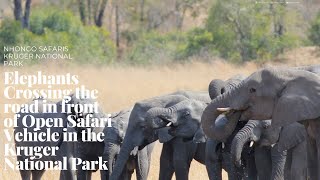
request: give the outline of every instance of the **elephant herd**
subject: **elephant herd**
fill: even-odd
[[[177,180],[187,180],[190,166],[193,159],[205,165],[210,180],[222,180],[222,168],[226,171],[230,180],[308,180],[320,180],[320,106],[320,66],[306,66],[304,67],[285,68],[273,67],[259,70],[247,77],[235,76],[225,81],[218,79],[212,80],[209,84],[208,92],[180,91],[136,102],[133,107],[111,114],[111,127],[97,128],[89,127],[95,132],[103,132],[105,137],[103,142],[60,142],[56,144],[41,142],[16,142],[16,146],[60,146],[56,156],[47,156],[40,159],[44,161],[49,159],[53,161],[68,158],[78,157],[84,160],[96,160],[100,158],[107,162],[107,170],[100,170],[101,179],[122,180],[130,179],[134,171],[138,180],[147,180],[154,143],[158,140],[163,146],[160,158],[160,165],[159,180],[170,180],[174,173]],[[91,170],[74,169],[68,160],[67,168],[60,171],[60,179],[70,180],[75,179],[85,180],[91,178],[91,174],[99,168]],[[22,170],[20,172],[22,179],[41,179],[45,170],[36,170],[32,171]],[[59,117],[63,119],[66,126],[68,113],[61,113],[43,114],[41,111],[32,115],[36,117]],[[89,99],[76,99],[73,95],[70,103],[95,103]],[[84,128],[68,128],[68,131],[80,134]],[[101,108],[98,113],[93,113],[92,117],[106,117]],[[18,125],[15,129],[15,133],[21,132],[24,127],[18,120]],[[64,127],[52,127],[52,132],[62,132]],[[30,157],[18,156],[18,160],[23,161]],[[61,101],[56,104],[61,108]],[[46,127],[39,130],[44,132]],[[81,116],[75,113],[76,118]],[[29,127],[31,132],[34,127]]]

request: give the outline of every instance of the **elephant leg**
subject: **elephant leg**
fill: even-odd
[[[255,163],[255,159],[254,154],[250,153],[251,154],[247,154],[246,159],[245,175],[244,179],[249,180],[257,180],[257,171]]]
[[[173,159],[173,151],[171,143],[170,142],[168,143],[164,143],[163,146],[160,158],[160,165],[159,180],[171,180],[174,172]]]
[[[87,171],[82,170],[81,168],[78,168],[77,173],[77,180],[87,180]]]
[[[233,162],[231,154],[229,152],[225,152],[223,153],[222,154],[222,165],[224,169],[228,172],[228,179],[231,180],[242,180],[243,173],[242,168],[242,167],[239,168],[235,166],[234,162]]]
[[[255,162],[257,170],[258,175],[258,179],[261,180],[270,180],[271,178],[271,163],[272,165],[270,154],[270,150],[266,148],[262,147],[256,147],[255,150]]]
[[[135,165],[136,163],[136,174],[137,180],[146,180],[148,175],[149,164],[148,159],[147,146],[142,149],[143,150],[138,151],[136,160]]]
[[[286,161],[287,151],[278,152],[278,145],[276,144],[275,146],[271,148],[272,167],[272,170],[271,179],[276,180],[284,180],[284,173],[285,165]]]
[[[31,171],[29,170],[20,170],[20,175],[22,180],[30,180],[31,176]]]
[[[87,180],[91,180],[92,176],[92,171],[87,171],[86,175],[87,174],[86,176]]]
[[[61,170],[60,173],[60,180],[76,180],[77,178],[76,171],[72,170]]]
[[[311,180],[317,180],[318,178],[318,171],[317,173],[318,164],[317,160],[318,160],[317,146],[316,141],[312,138],[308,136],[307,141],[307,150],[308,168],[308,175],[310,179]]]
[[[181,139],[177,139],[172,143],[174,144],[173,151],[173,162],[175,171],[176,179],[179,180],[188,180],[189,168],[197,147],[197,144],[191,142],[187,143],[184,142],[183,143]]]
[[[126,176],[124,180],[131,180],[132,175],[134,172],[134,170],[130,170],[128,169],[126,173]]]
[[[219,151],[214,150],[216,149],[217,142],[212,140],[208,140],[206,144],[206,149],[205,153],[206,153],[205,159],[205,163],[208,175],[210,180],[222,180],[222,163],[220,158],[218,157],[221,157],[221,151],[217,150]]]
[[[109,174],[107,170],[100,170],[100,172],[101,180],[109,180]]]
[[[306,180],[307,178],[307,160],[306,162],[307,157],[306,148],[307,146],[306,141],[303,141],[303,142],[299,144],[292,149],[291,156],[291,163],[290,172],[291,172],[290,176],[292,176],[288,179],[297,180]]]
[[[210,180],[222,180],[222,162],[219,160],[210,159],[206,159],[206,167],[208,175]]]
[[[41,180],[41,178],[43,175],[45,171],[43,170],[34,170],[36,171],[32,171],[32,180]]]

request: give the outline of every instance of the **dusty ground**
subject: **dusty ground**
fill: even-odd
[[[1,72],[17,70],[21,73],[28,74],[32,74],[36,71],[41,71],[46,74],[63,74],[68,73],[80,75],[80,83],[91,89],[95,89],[99,90],[99,101],[102,105],[105,112],[111,112],[118,111],[124,108],[132,106],[136,101],[172,92],[178,90],[207,90],[207,86],[210,81],[215,78],[226,79],[233,75],[240,74],[249,75],[259,67],[252,63],[244,65],[232,65],[219,61],[210,64],[204,63],[192,63],[184,65],[177,65],[161,67],[138,68],[126,67],[114,67],[76,66],[51,64],[20,68],[0,68]],[[298,65],[315,64],[320,62],[319,56],[315,55],[314,48],[307,48],[303,50],[299,49],[289,52],[278,59],[288,59],[287,64],[292,65]],[[152,157],[152,165],[149,179],[154,180],[158,179],[159,163],[159,158],[161,150],[161,144],[157,144]],[[4,147],[0,148],[0,179],[8,180],[9,179],[19,179],[19,175],[18,171],[4,171]],[[208,179],[205,167],[197,162],[193,162],[191,166],[190,175],[190,179]],[[46,172],[43,179],[47,180],[58,179],[58,172]],[[6,100],[1,95],[1,112],[3,112],[3,103],[24,103],[28,101],[23,99],[15,102]],[[1,130],[0,144],[4,144],[6,140]],[[0,90],[3,91],[3,79],[1,77]],[[13,114],[5,115],[0,113],[0,119],[9,116]],[[99,179],[98,173],[95,172],[94,179]],[[3,124],[1,121],[0,129],[3,130]]]

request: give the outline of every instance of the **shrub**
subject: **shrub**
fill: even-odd
[[[19,22],[11,20],[12,19],[4,19],[1,24],[0,33],[0,48],[1,46],[0,53],[0,61],[2,64],[5,59],[4,58],[4,51],[3,47],[6,46],[12,46],[21,42],[22,40],[21,35],[23,31],[21,28],[21,24]]]
[[[314,45],[319,46],[320,46],[320,11],[319,13],[314,21],[311,26],[309,30],[309,37],[308,37],[309,39]]]
[[[245,61],[258,59],[261,60],[270,59],[280,53],[285,49],[296,46],[301,43],[301,39],[298,34],[284,31],[282,35],[277,35],[273,26],[277,18],[282,18],[286,22],[282,25],[289,26],[293,26],[295,22],[292,20],[288,21],[289,17],[295,16],[294,12],[280,5],[274,6],[273,12],[263,4],[256,4],[249,1],[240,0],[236,2],[229,0],[217,1],[210,10],[206,25],[206,30],[213,34],[213,38],[212,42],[216,50],[218,51],[220,56],[226,59],[230,59],[232,61]],[[290,19],[298,19],[297,17]]]
[[[0,27],[0,39],[2,44],[7,45],[16,45],[21,46],[25,45],[34,46],[68,46],[68,53],[70,53],[75,62],[84,63],[109,63],[113,61],[116,55],[115,47],[109,36],[109,32],[102,28],[98,28],[94,26],[83,26],[80,20],[69,11],[63,11],[53,8],[49,9],[34,9],[30,18],[30,31],[22,29],[20,24],[12,20],[5,20]]]
[[[182,44],[178,49],[176,58],[179,59],[186,59],[191,56],[198,55],[202,56],[199,54],[204,52],[202,51],[204,48],[209,49],[212,51],[213,47],[212,48],[213,37],[212,33],[211,33],[204,29],[199,28],[195,28],[187,33],[186,36],[186,43]]]
[[[171,61],[175,59],[176,53],[178,48],[181,44],[186,43],[185,34],[180,32],[173,32],[166,34],[162,34],[155,32],[151,32],[145,33],[140,35],[140,37],[128,51],[125,58],[126,62],[133,64],[148,64],[153,63],[157,64],[166,63]]]

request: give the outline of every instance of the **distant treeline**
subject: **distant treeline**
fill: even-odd
[[[75,61],[79,63],[110,63],[119,62],[133,64],[158,64],[174,62],[183,62],[191,59],[204,60],[209,60],[213,57],[220,57],[232,62],[242,62],[255,60],[260,61],[269,60],[289,49],[302,46],[311,45],[320,46],[320,12],[315,16],[309,16],[297,8],[292,7],[284,1],[276,4],[256,3],[244,0],[235,1],[229,0],[217,0],[210,2],[206,0],[177,0],[159,4],[156,0],[111,1],[103,0],[86,1],[82,0],[76,1],[66,1],[62,4],[54,3],[38,4],[32,7],[32,0],[27,0],[25,5],[14,4],[13,17],[6,17],[1,20],[0,29],[0,47],[7,46],[67,46]],[[183,27],[187,20],[198,21],[197,17],[203,15],[207,16],[201,26]],[[4,62],[3,48],[0,48],[0,62]],[[104,19],[108,19],[108,23],[104,23]],[[34,61],[30,63],[38,63]]]

